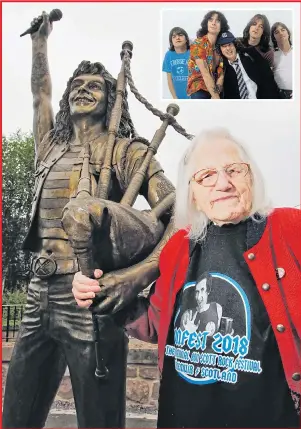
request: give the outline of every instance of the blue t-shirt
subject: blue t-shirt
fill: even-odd
[[[166,52],[165,57],[163,62],[162,71],[167,73],[171,73],[173,83],[176,94],[179,99],[187,99],[191,98],[187,95],[188,66],[188,63],[190,52],[188,49],[185,53],[178,53],[170,50]]]

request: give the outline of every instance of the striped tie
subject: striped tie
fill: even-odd
[[[248,98],[249,94],[246,84],[243,78],[242,72],[237,58],[233,63],[237,76],[238,85],[239,89],[240,97],[242,99],[246,99]]]

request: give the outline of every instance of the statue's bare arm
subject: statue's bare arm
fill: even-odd
[[[172,183],[165,175],[162,167],[156,158],[157,157],[153,157],[149,166],[139,193],[147,200],[152,209],[155,207],[170,194],[174,194],[175,189]],[[130,185],[132,179],[140,168],[142,161],[146,155],[147,151],[147,146],[139,141],[134,141],[130,146],[127,152],[125,165],[123,167],[123,172],[121,175],[124,181],[123,186],[127,189]],[[161,218],[166,227],[169,222],[171,210],[168,210]],[[122,169],[121,165],[118,165],[120,172]],[[121,154],[119,154],[120,158]]]
[[[151,177],[142,187],[141,192],[148,202],[151,208],[153,208],[166,197],[170,194],[175,192],[175,189],[173,185],[163,172],[164,171],[160,171],[155,174],[151,176]]]
[[[155,207],[170,194],[175,194],[175,188],[169,180],[162,171],[160,171],[152,176],[144,186],[142,189],[145,197],[148,201],[151,208]],[[154,273],[155,279],[152,278],[151,281],[154,281],[159,273],[158,268],[159,257],[162,250],[165,245],[171,237],[174,234],[175,230],[173,226],[172,217],[173,205],[166,210],[166,211],[161,217],[161,219],[165,225],[166,229],[164,234],[161,240],[151,254],[143,261],[141,263],[146,265],[153,264],[155,268]]]
[[[38,31],[32,34],[32,64],[31,87],[33,98],[33,108],[34,112],[33,121],[33,130],[36,154],[38,155],[42,140],[45,136],[53,127],[54,122],[52,106],[51,104],[52,88],[47,55],[47,40],[52,28],[48,15],[43,12],[43,22]]]
[[[173,206],[168,208],[160,218],[164,224],[166,229],[164,234],[161,240],[150,255],[143,261],[127,269],[128,274],[130,277],[130,272],[135,272],[138,266],[141,267],[142,278],[140,280],[140,291],[144,289],[157,278],[159,273],[158,266],[160,253],[165,245],[174,233],[175,232],[172,221]],[[150,164],[140,192],[148,202],[152,209],[156,207],[161,201],[171,194],[175,195],[175,189],[172,183],[165,175],[161,166],[154,156]],[[141,163],[141,159],[145,156],[145,147],[139,143],[133,143],[128,153],[128,162],[126,170],[126,176],[132,178],[135,174]]]

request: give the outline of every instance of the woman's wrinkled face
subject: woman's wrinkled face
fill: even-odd
[[[249,166],[241,159],[237,148],[235,144],[229,140],[225,139],[219,139],[213,142],[204,143],[194,154],[194,173],[190,182],[190,194],[196,209],[206,214],[209,219],[217,224],[231,223],[235,223],[240,221],[249,215],[252,207],[253,191],[252,181]]]

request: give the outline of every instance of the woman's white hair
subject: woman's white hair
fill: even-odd
[[[200,241],[205,238],[207,230],[207,226],[210,221],[208,217],[203,212],[196,210],[190,190],[189,183],[194,172],[195,164],[195,160],[194,155],[204,143],[224,139],[231,141],[236,146],[242,162],[247,162],[250,166],[250,171],[252,183],[253,195],[252,208],[249,216],[257,221],[262,220],[271,213],[272,208],[267,197],[262,174],[254,161],[248,153],[244,146],[240,143],[231,135],[227,129],[221,128],[216,128],[203,132],[193,140],[190,146],[186,151],[179,164],[174,217],[174,224],[177,229],[186,229],[188,232],[188,238]]]

